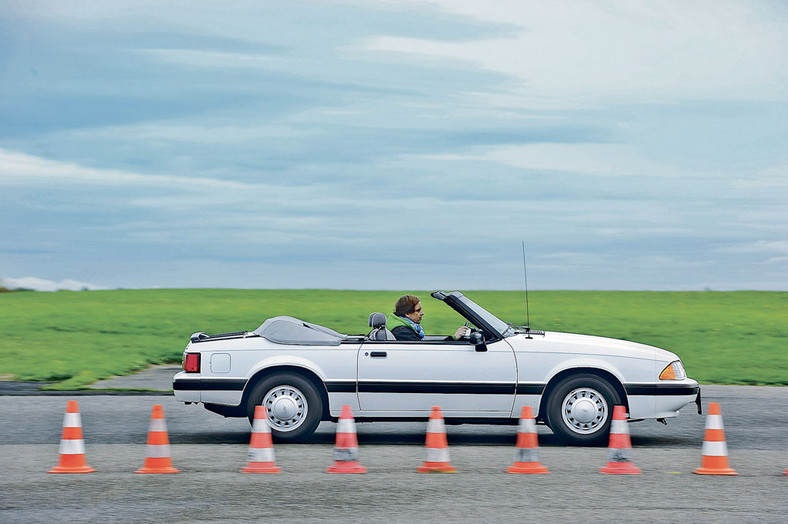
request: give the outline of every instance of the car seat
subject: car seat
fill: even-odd
[[[367,337],[371,340],[396,340],[393,334],[386,327],[386,314],[375,312],[369,315],[369,326],[373,328]]]

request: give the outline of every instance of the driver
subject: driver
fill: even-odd
[[[423,329],[420,324],[424,314],[422,310],[422,306],[419,298],[412,295],[405,295],[397,300],[394,307],[394,312],[387,317],[387,326],[397,340],[412,340],[417,341],[424,340],[425,334]],[[461,326],[455,333],[454,337],[449,337],[448,340],[454,339],[458,340],[469,335],[471,331],[468,326]]]

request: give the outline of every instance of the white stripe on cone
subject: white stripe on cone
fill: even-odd
[[[425,462],[448,462],[450,461],[448,448],[425,448]]]
[[[165,419],[151,419],[149,426],[149,431],[158,432],[166,432],[167,428]]]
[[[725,441],[718,442],[716,441],[704,441],[702,447],[702,455],[709,456],[728,456],[727,445]]]
[[[427,433],[445,433],[445,426],[443,418],[432,418],[428,420]]]
[[[339,418],[336,433],[352,434],[356,434],[356,430],[355,425],[353,419],[347,419]]]
[[[539,462],[538,454],[538,450],[535,448],[516,448],[515,458],[515,462]]]
[[[632,462],[631,457],[630,448],[609,448],[608,453],[608,462]]]
[[[359,451],[357,447],[353,447],[349,448],[345,447],[334,447],[334,461],[357,461],[359,457]]]
[[[265,419],[254,419],[252,432],[257,433],[270,433],[270,426]]]
[[[59,449],[59,453],[64,455],[79,454],[85,454],[86,451],[84,441],[83,439],[61,439]]]
[[[537,433],[536,426],[534,419],[530,418],[521,418],[519,424],[518,432],[523,433]]]
[[[275,456],[273,448],[250,448],[248,455],[248,462],[275,462]]]
[[[705,429],[724,430],[723,424],[723,420],[721,415],[707,415],[706,426],[705,424]]]
[[[80,413],[72,413],[66,412],[64,418],[63,427],[82,427]]]
[[[147,456],[150,458],[165,458],[170,457],[170,448],[169,444],[153,445],[152,444],[147,446]]]
[[[614,419],[611,424],[610,433],[617,434],[629,434],[627,422],[623,420],[616,420]]]

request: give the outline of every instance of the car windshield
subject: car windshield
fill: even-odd
[[[502,336],[514,334],[514,330],[511,326],[463,295],[458,298],[465,306],[473,311]]]

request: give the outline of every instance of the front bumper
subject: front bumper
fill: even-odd
[[[630,417],[635,418],[672,418],[678,416],[681,409],[693,403],[700,409],[700,388],[696,380],[686,379],[682,381],[661,384],[654,386],[625,386],[629,397],[630,406],[633,408]],[[643,407],[641,414],[635,413],[635,407]],[[654,414],[647,414],[649,405],[654,409]]]

